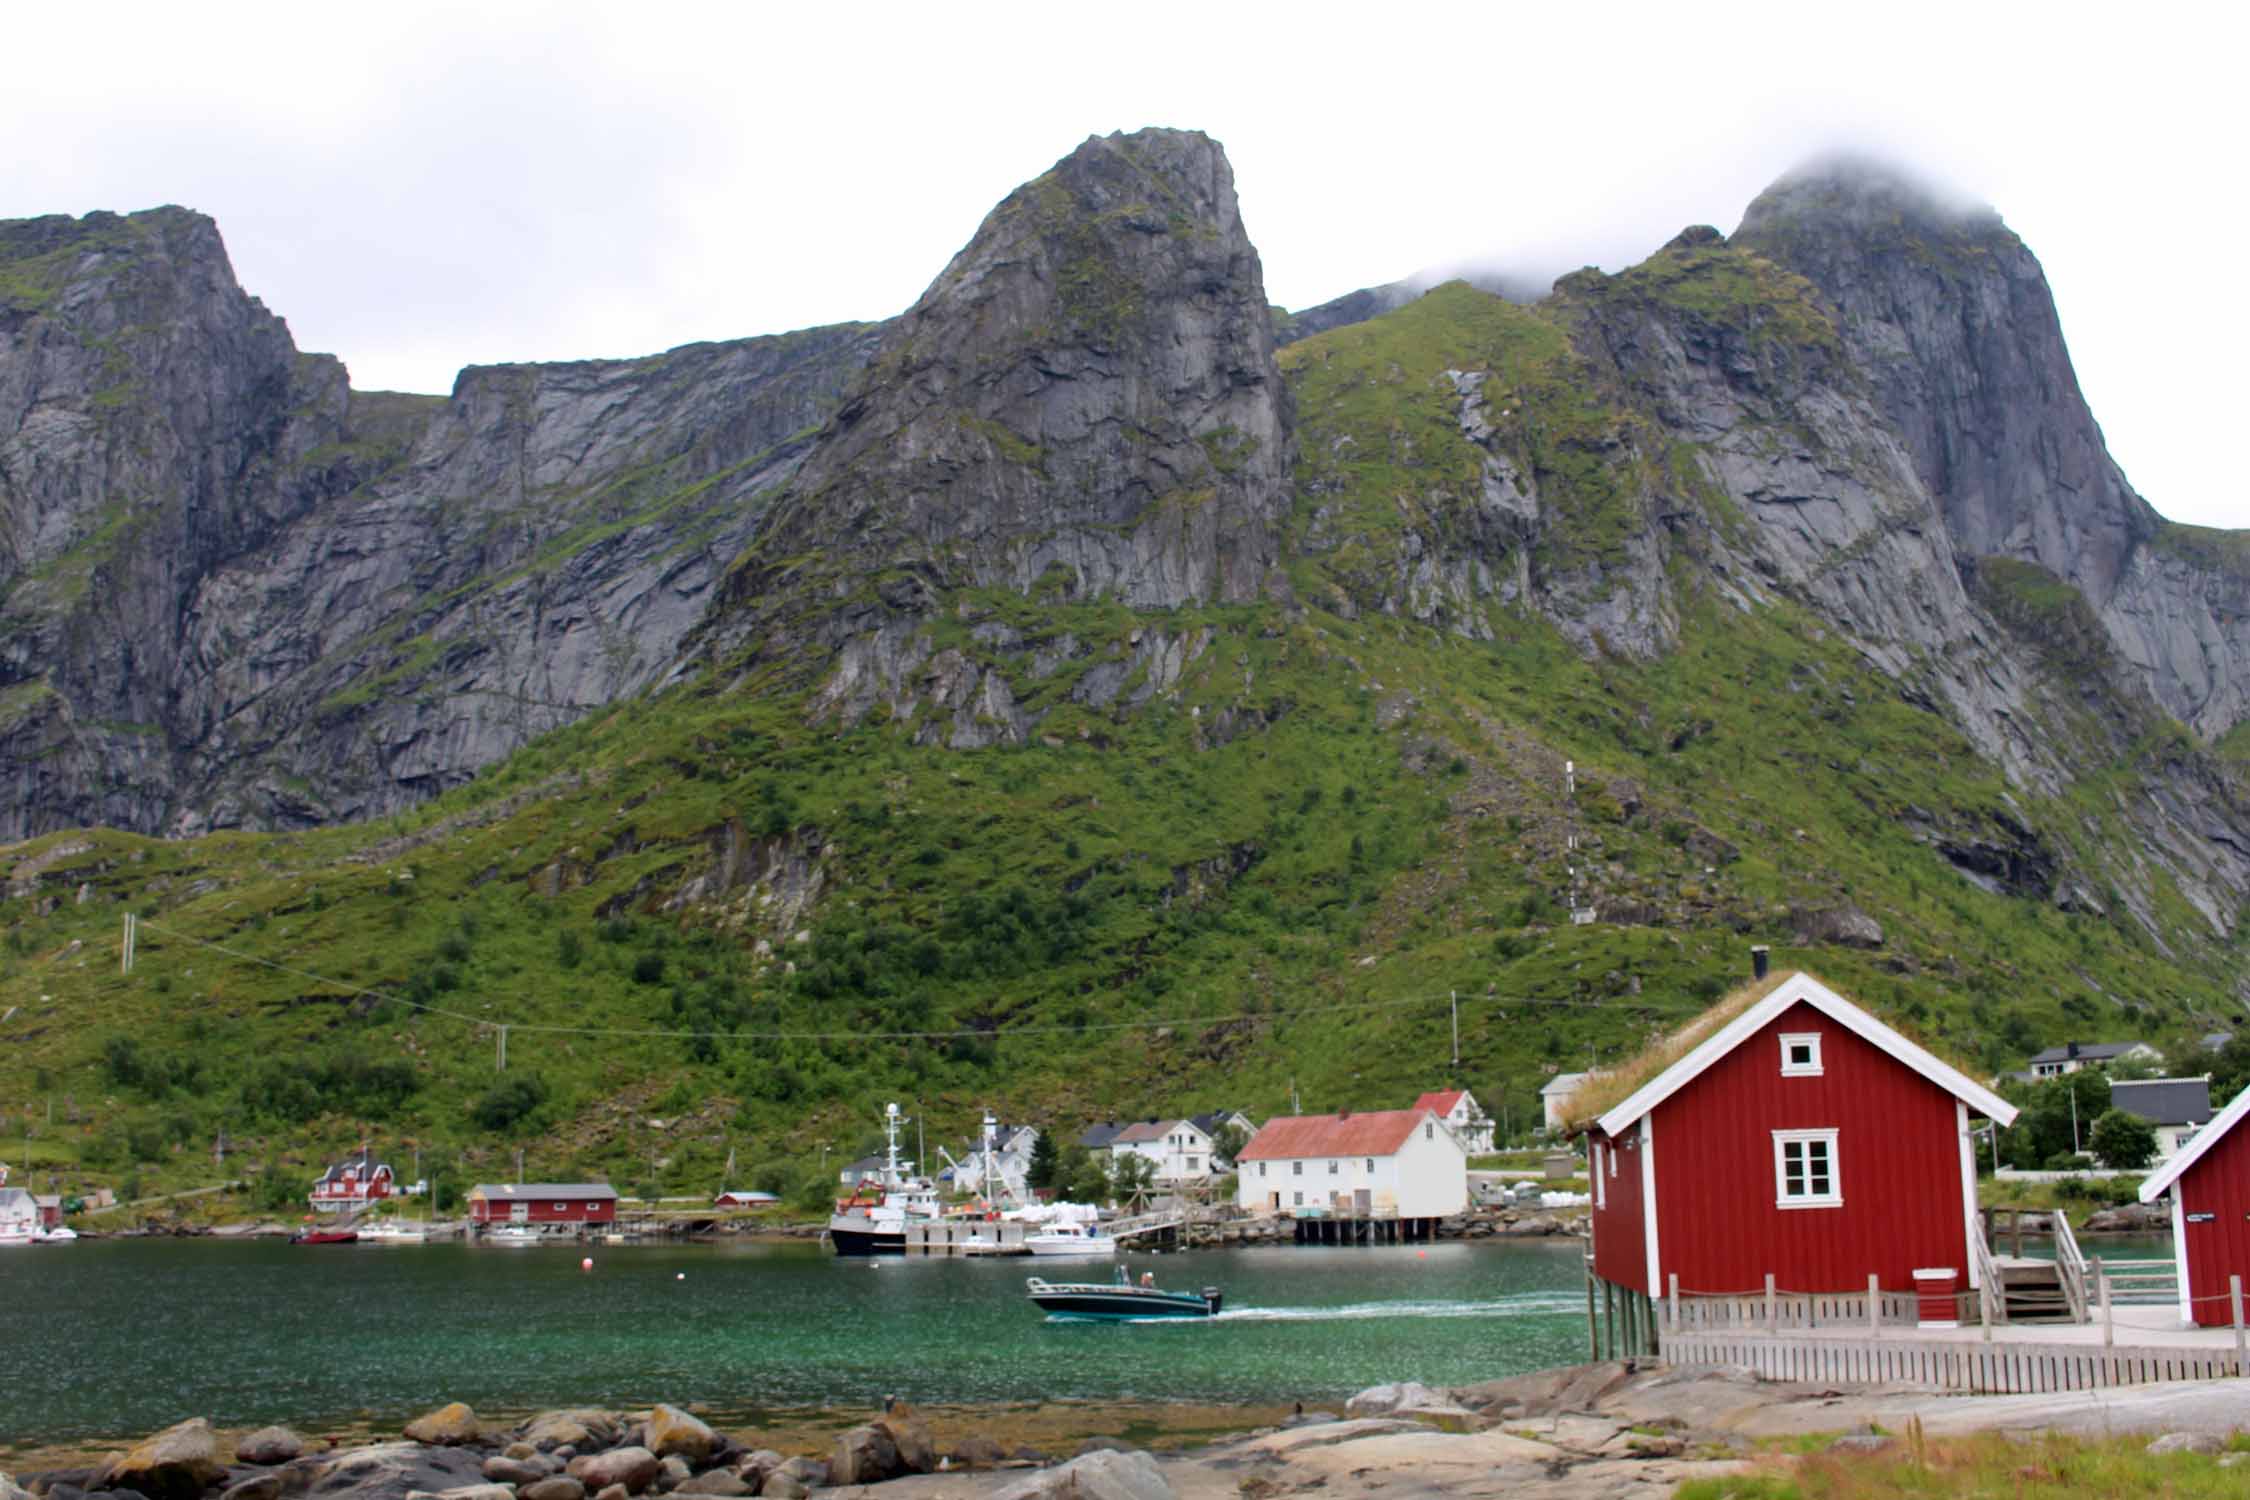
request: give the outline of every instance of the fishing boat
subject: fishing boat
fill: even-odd
[[[309,1228],[297,1232],[290,1237],[289,1243],[296,1245],[327,1245],[356,1243],[359,1238],[358,1231],[349,1228],[339,1229]]]
[[[1038,1277],[1027,1278],[1028,1297],[1054,1320],[1129,1320],[1190,1317],[1215,1317],[1221,1309],[1222,1293],[1218,1287],[1204,1287],[1200,1293],[1164,1290],[1155,1287],[1153,1273],[1145,1273],[1137,1284],[1120,1265],[1113,1283],[1052,1283]]]
[[[1112,1256],[1118,1251],[1118,1241],[1095,1224],[1056,1222],[1026,1236],[1023,1243],[1034,1256]]]
[[[908,1229],[940,1218],[938,1191],[931,1183],[908,1175],[913,1164],[900,1158],[900,1131],[906,1120],[895,1103],[889,1103],[885,1113],[886,1143],[885,1165],[873,1184],[863,1179],[848,1197],[836,1201],[836,1211],[828,1223],[827,1237],[838,1256],[861,1257],[878,1254],[904,1254]]]

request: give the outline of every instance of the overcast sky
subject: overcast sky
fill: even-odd
[[[2243,126],[2228,45],[2160,20],[2165,9],[2122,10],[1951,4],[1843,7],[1698,5],[1257,7],[1205,0],[1193,5],[420,6],[33,7],[12,13],[1,107],[0,217],[184,203],[218,219],[243,284],[288,320],[299,345],[345,358],[357,387],[445,391],[462,364],[617,355],[900,311],[922,290],[998,199],[1092,134],[1156,124],[1206,129],[1227,147],[1273,301],[1295,308],[1441,264],[1629,265],[1690,222],[1732,229],[1752,195],[1798,159],[1838,145],[1874,149],[1996,206],[2045,263],[2082,384],[2129,479],[2169,517],[2250,527],[2250,504],[2229,462],[2249,319],[2239,277]]]

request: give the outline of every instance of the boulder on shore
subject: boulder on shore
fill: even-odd
[[[1151,1455],[1141,1451],[1099,1450],[1035,1474],[996,1492],[989,1500],[1173,1500],[1174,1492]]]
[[[305,1453],[306,1443],[302,1436],[284,1426],[268,1426],[246,1434],[236,1441],[235,1449],[238,1462],[266,1466],[288,1463]]]
[[[996,1440],[984,1435],[972,1435],[957,1442],[949,1455],[952,1465],[957,1468],[982,1469],[996,1468],[1008,1457],[1007,1453]]]
[[[586,1492],[583,1482],[567,1474],[556,1474],[519,1487],[518,1500],[585,1500]]]
[[[410,1421],[403,1430],[405,1437],[419,1443],[440,1446],[451,1446],[478,1442],[482,1436],[482,1425],[472,1408],[461,1402],[452,1402]]]
[[[570,1460],[567,1471],[582,1482],[588,1490],[597,1493],[612,1486],[622,1486],[627,1493],[638,1494],[648,1489],[662,1471],[662,1462],[644,1446],[628,1446],[602,1453],[578,1456]]]
[[[693,1464],[703,1464],[711,1455],[718,1438],[713,1429],[696,1417],[670,1404],[659,1403],[652,1410],[645,1425],[646,1446],[660,1457],[678,1455]]]
[[[301,1459],[291,1469],[310,1466],[308,1489],[314,1500],[402,1500],[411,1492],[441,1492],[483,1482],[480,1458],[472,1451],[456,1447],[433,1447],[406,1440],[343,1451],[331,1458]]]
[[[231,1445],[203,1418],[195,1418],[175,1425],[146,1439],[104,1467],[92,1487],[132,1489],[155,1500],[190,1500],[224,1478],[235,1456]]]
[[[888,1430],[878,1424],[868,1423],[848,1429],[838,1436],[830,1469],[832,1480],[838,1486],[877,1483],[901,1476],[908,1471],[901,1462],[897,1447]]]
[[[518,1428],[515,1435],[520,1440],[545,1450],[568,1446],[584,1451],[612,1446],[622,1439],[627,1424],[619,1414],[605,1410],[583,1408],[550,1411],[533,1416]]]

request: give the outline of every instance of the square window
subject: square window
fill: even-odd
[[[1786,1033],[1780,1035],[1781,1073],[1784,1077],[1805,1076],[1820,1076],[1823,1072],[1821,1044],[1822,1038],[1820,1033]]]
[[[1304,1200],[1302,1191],[1298,1191],[1294,1193],[1294,1202],[1293,1206],[1302,1206]]]
[[[1292,1160],[1292,1175],[1302,1175],[1303,1165],[1302,1160]]]
[[[1328,1170],[1330,1175],[1337,1175],[1339,1164],[1337,1160],[1331,1159],[1328,1163]]]
[[[1775,1159],[1777,1207],[1786,1209],[1842,1206],[1837,1149],[1837,1129],[1773,1131]]]

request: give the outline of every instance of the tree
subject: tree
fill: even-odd
[[[1109,1186],[1114,1202],[1126,1206],[1145,1196],[1155,1177],[1155,1162],[1136,1152],[1127,1151],[1115,1153],[1109,1177]]]
[[[2038,1169],[2053,1156],[2084,1150],[2092,1124],[2110,1109],[2109,1079],[2097,1069],[2086,1070],[2013,1088],[2010,1095],[2022,1108],[2016,1123],[2002,1134],[2001,1150],[2010,1165],[2025,1169]]]
[[[1035,1137],[1026,1171],[1026,1184],[1036,1190],[1050,1190],[1058,1184],[1060,1155],[1051,1131],[1041,1130]]]
[[[2150,1123],[2121,1109],[2111,1109],[2095,1121],[2089,1138],[2093,1151],[2107,1166],[2128,1170],[2137,1170],[2147,1167],[2156,1154],[2156,1140],[2154,1128]]]
[[[1212,1152],[1215,1169],[1222,1165],[1231,1167],[1248,1144],[1249,1134],[1238,1124],[1230,1123],[1222,1127],[1213,1138]]]

